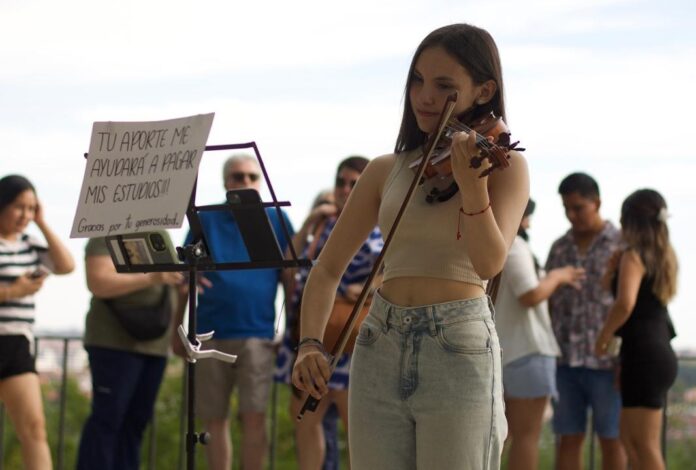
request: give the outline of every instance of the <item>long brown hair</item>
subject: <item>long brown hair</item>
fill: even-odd
[[[427,135],[418,126],[410,100],[409,91],[412,85],[415,65],[419,57],[424,50],[431,47],[441,47],[465,68],[477,86],[489,80],[493,80],[497,85],[495,94],[492,99],[483,105],[477,106],[464,117],[459,116],[465,121],[473,120],[486,115],[492,111],[505,121],[506,117],[504,99],[502,71],[498,49],[492,37],[486,30],[467,24],[452,24],[437,29],[432,32],[421,42],[416,51],[411,62],[405,87],[404,108],[401,125],[394,152],[408,151],[418,147],[426,141]]]
[[[667,214],[666,202],[660,193],[651,189],[640,189],[628,196],[622,204],[621,215],[621,221],[623,236],[629,247],[636,250],[645,266],[647,276],[653,278],[653,292],[665,306],[676,293],[678,264],[676,255],[669,239],[669,230],[666,222]]]

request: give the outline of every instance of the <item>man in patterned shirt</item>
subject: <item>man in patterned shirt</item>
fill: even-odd
[[[611,294],[602,288],[601,281],[609,260],[620,244],[620,233],[610,222],[602,219],[599,212],[601,203],[598,184],[591,176],[583,173],[573,173],[562,180],[559,189],[566,215],[572,228],[552,245],[546,264],[547,271],[567,264],[585,268],[586,278],[579,290],[568,286],[559,288],[549,299],[549,306],[554,332],[562,353],[558,361],[557,374],[558,399],[554,403],[553,427],[560,440],[558,455],[558,469],[579,470],[582,466],[582,446],[587,426],[587,408],[592,408],[593,426],[600,440],[603,469],[623,469],[626,465],[625,454],[618,438],[621,404],[619,392],[614,386],[615,358],[594,356],[593,346],[613,300]]]

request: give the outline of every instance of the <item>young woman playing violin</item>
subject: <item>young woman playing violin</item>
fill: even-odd
[[[451,135],[451,169],[459,191],[447,200],[433,202],[417,192],[407,205],[383,260],[383,283],[373,299],[370,313],[361,325],[353,355],[349,404],[351,468],[356,469],[497,469],[507,428],[503,409],[500,350],[490,301],[485,294],[486,281],[501,271],[528,200],[528,173],[524,158],[513,149],[507,152],[507,170],[489,172],[490,161],[475,162],[488,142],[471,132],[456,132]],[[404,113],[394,153],[373,159],[361,176],[310,275],[303,297],[300,346],[293,374],[293,384],[318,399],[328,392],[326,384],[331,374],[325,351],[320,341],[341,275],[359,246],[378,222],[383,234],[390,233],[414,176],[408,165],[423,155],[423,146],[437,129],[443,108],[456,92],[453,114],[465,123],[475,121],[492,113],[505,119],[501,68],[496,45],[487,31],[463,23],[436,29],[423,40],[413,57],[406,85]]]

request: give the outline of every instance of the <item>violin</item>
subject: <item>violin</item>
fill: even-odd
[[[475,131],[477,146],[480,150],[480,155],[470,158],[470,168],[478,169],[487,158],[491,165],[478,176],[485,177],[496,169],[503,169],[509,166],[509,154],[511,150],[523,151],[526,149],[518,147],[519,141],[511,142],[511,134],[505,122],[491,111],[488,115],[478,119],[469,127],[454,116],[446,122],[444,130],[435,144],[432,156],[418,185],[426,192],[426,199],[427,203],[443,202],[448,200],[458,192],[458,187],[452,174],[451,159],[451,147],[453,136],[456,132],[463,131],[469,133]],[[425,155],[423,155],[409,165],[412,170],[416,171]]]

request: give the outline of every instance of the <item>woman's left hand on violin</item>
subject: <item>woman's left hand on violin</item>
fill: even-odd
[[[491,164],[489,160],[481,157],[481,150],[477,143],[477,136],[475,131],[468,133],[464,131],[460,131],[455,133],[452,138],[451,151],[451,160],[453,177],[461,190],[466,191],[470,188],[481,187],[486,187],[487,175]],[[492,141],[491,136],[487,140]]]

